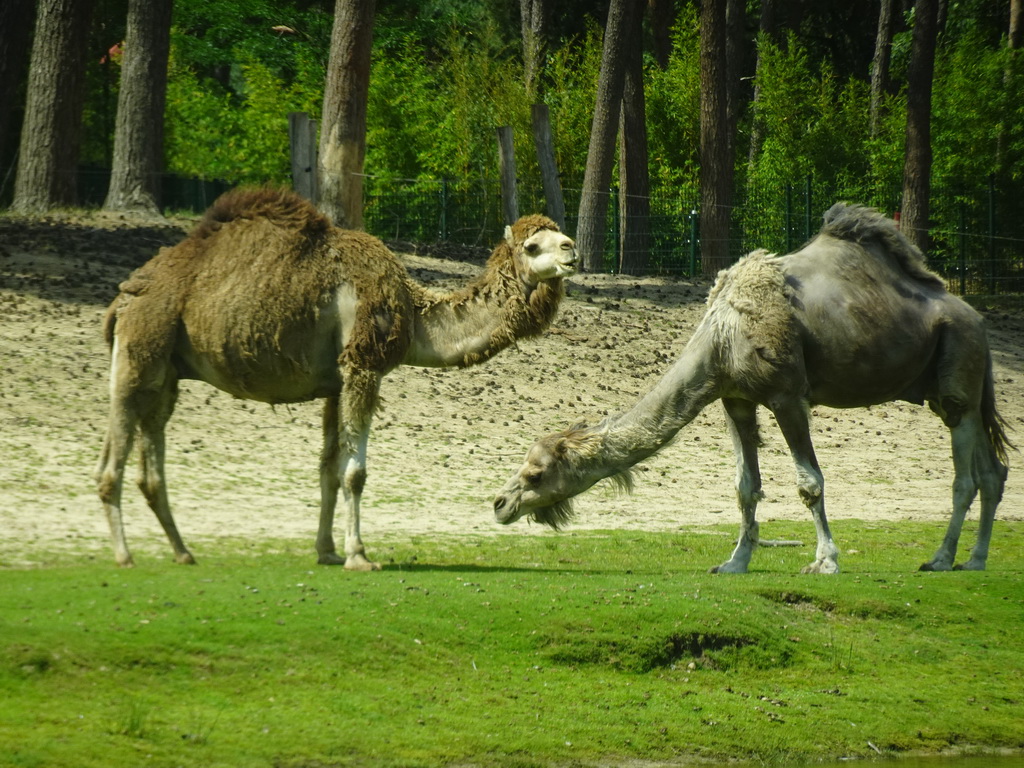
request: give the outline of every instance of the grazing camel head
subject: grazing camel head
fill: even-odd
[[[535,286],[543,281],[571,276],[576,270],[578,255],[574,241],[560,231],[557,225],[550,219],[541,215],[529,215],[521,218],[514,224],[505,228],[504,239],[516,262],[516,270],[525,284]]]
[[[575,517],[571,499],[605,477],[607,473],[595,474],[592,460],[598,453],[603,442],[602,429],[579,424],[537,440],[528,452],[524,463],[512,476],[494,500],[495,520],[500,523],[508,525],[525,516],[557,530],[571,521]],[[632,476],[629,469],[610,475],[611,481],[627,492],[632,489]]]

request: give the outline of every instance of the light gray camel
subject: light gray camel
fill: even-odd
[[[106,313],[105,334],[111,348],[110,419],[97,473],[98,490],[110,525],[116,561],[124,567],[134,564],[124,536],[121,508],[122,475],[136,431],[140,439],[140,488],[164,528],[179,563],[194,563],[178,532],[170,510],[164,474],[165,426],[175,406],[179,379],[199,379],[239,398],[277,404],[324,398],[320,520],[316,544],[319,562],[361,571],[379,568],[366,557],[360,534],[360,497],[366,479],[365,460],[369,431],[382,377],[401,364],[435,367],[468,366],[488,359],[518,339],[540,334],[552,321],[564,292],[563,278],[575,272],[576,246],[548,217],[525,216],[507,230],[478,279],[451,295],[441,295],[413,282],[396,257],[376,237],[335,228],[311,205],[290,191],[253,189],[231,191],[217,200],[194,231],[178,245],[163,250],[129,277]],[[344,559],[336,553],[333,523],[339,488],[347,521]]]
[[[796,463],[798,493],[812,514],[817,532],[816,558],[804,572],[838,573],[837,551],[825,516],[822,475],[810,439],[808,410],[811,404],[850,409],[898,400],[929,404],[951,431],[954,470],[952,518],[942,545],[922,570],[951,570],[964,517],[978,490],[982,498],[977,544],[962,568],[980,570],[985,567],[993,521],[1005,482],[1008,441],[996,408],[989,350],[981,317],[965,303],[947,293],[942,280],[927,269],[920,251],[905,239],[894,224],[872,209],[837,203],[825,215],[822,231],[802,249],[782,257],[756,251],[721,273],[708,298],[708,310],[677,362],[631,409],[592,426],[580,424],[538,440],[493,503],[497,522],[509,524],[525,515],[558,529],[572,517],[571,498],[607,477],[629,488],[631,467],[663,447],[710,402],[722,399],[733,440],[737,464],[736,487],[743,525],[733,555],[713,572],[746,572],[759,536],[755,508],[762,495],[758,459],[757,407],[762,404],[773,412]]]

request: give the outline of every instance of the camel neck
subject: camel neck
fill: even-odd
[[[408,364],[426,367],[463,367],[484,361],[511,345],[518,339],[537,335],[544,330],[553,318],[561,293],[561,285],[542,283],[537,286],[527,287],[513,277],[499,282],[477,281],[458,292],[445,296],[434,294],[424,289],[418,292],[417,307],[412,343],[404,361]]]
[[[618,471],[633,465],[655,453],[663,447],[706,406],[718,397],[715,381],[705,354],[699,352],[699,347],[692,339],[680,357],[659,381],[629,410],[611,417],[606,422],[605,443],[608,455],[617,457]]]

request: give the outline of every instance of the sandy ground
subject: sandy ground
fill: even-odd
[[[363,502],[363,536],[372,557],[375,541],[392,536],[511,535],[547,530],[521,522],[507,529],[493,522],[490,501],[536,437],[578,420],[593,420],[628,407],[669,367],[703,314],[708,284],[674,279],[577,275],[552,330],[539,339],[525,341],[483,365],[465,370],[398,369],[384,381],[384,406],[371,435],[367,485]],[[0,567],[56,562],[71,549],[110,558],[106,523],[91,479],[105,429],[107,356],[101,335],[101,317],[119,282],[163,245],[177,243],[188,221],[166,226],[144,226],[99,214],[30,221],[0,216]],[[168,433],[168,479],[173,508],[183,537],[201,561],[204,540],[226,537],[244,543],[270,537],[307,539],[312,557],[318,506],[319,405],[312,403],[276,408],[234,399],[204,384],[185,381]],[[950,507],[951,466],[948,432],[925,407],[897,403],[845,412],[816,407],[813,434],[826,478],[827,509],[841,545],[844,519],[935,519],[937,547]],[[579,498],[574,529],[676,530],[709,523],[736,522],[732,451],[720,405],[707,408],[667,449],[641,465],[635,493],[624,497],[602,484]],[[986,312],[994,354],[998,404],[1018,443],[1024,440],[1024,310]],[[814,540],[810,520],[795,491],[792,464],[770,416],[763,415],[762,469],[766,495],[758,518],[807,520],[807,541]],[[395,244],[415,278],[439,288],[453,288],[477,272],[487,252],[473,249],[421,251]],[[170,556],[163,533],[131,481],[125,486],[125,512],[129,543],[138,556]],[[1011,470],[999,518],[1024,519],[1024,475]]]

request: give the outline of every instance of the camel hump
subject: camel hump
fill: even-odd
[[[216,232],[225,224],[241,220],[267,219],[282,227],[310,235],[326,233],[331,227],[330,220],[316,209],[310,202],[291,190],[283,188],[261,187],[241,187],[229,191],[220,196],[207,211],[191,236],[198,239],[207,237]]]
[[[920,250],[904,236],[895,222],[874,209],[865,206],[841,202],[835,204],[824,214],[821,234],[864,245],[872,241],[879,244],[894,258],[905,274],[921,282],[945,289],[945,280],[928,268],[925,257]]]

